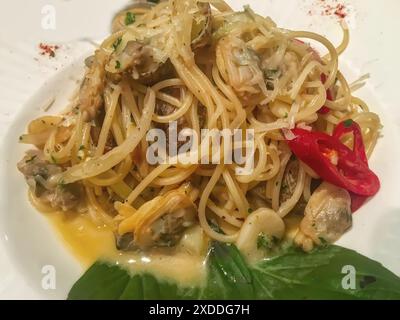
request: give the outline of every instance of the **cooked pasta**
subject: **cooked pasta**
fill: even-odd
[[[35,145],[37,150],[28,152],[19,165],[29,184],[34,204],[42,211],[78,211],[89,216],[96,225],[106,225],[115,231],[117,242],[125,237],[135,250],[146,250],[153,247],[174,247],[188,228],[197,225],[210,239],[238,244],[244,251],[249,250],[247,242],[260,235],[279,240],[285,238],[285,220],[298,217],[298,230],[294,242],[308,250],[324,241],[335,242],[351,225],[351,208],[354,191],[328,180],[311,164],[301,157],[293,146],[300,132],[316,132],[333,136],[338,125],[351,119],[359,125],[366,154],[370,156],[378,141],[381,124],[378,116],[370,111],[366,103],[352,95],[359,84],[350,85],[338,68],[339,58],[349,44],[349,29],[342,23],[343,41],[335,47],[327,38],[313,32],[288,30],[278,27],[271,18],[259,15],[246,6],[242,12],[235,12],[222,0],[169,0],[158,4],[146,3],[135,4],[118,14],[112,22],[113,32],[86,61],[87,69],[83,83],[72,107],[61,115],[40,117],[28,125],[28,133],[21,136],[20,142]],[[146,158],[151,144],[146,137],[149,131],[156,128],[165,131],[169,144],[174,143],[169,129],[175,120],[179,129],[190,128],[200,136],[201,129],[254,130],[254,169],[246,175],[237,174],[242,164],[225,162],[224,155],[219,155],[219,164],[202,164],[200,151],[189,151],[194,163],[181,163],[178,155],[165,154],[167,162],[151,165]],[[331,165],[341,165],[340,152],[324,148],[321,152]],[[347,130],[340,140],[350,153],[357,140]],[[209,148],[205,137],[196,142],[199,147]],[[321,55],[314,49],[316,45],[324,47],[325,55]]]

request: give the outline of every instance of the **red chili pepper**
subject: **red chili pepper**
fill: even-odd
[[[362,136],[361,129],[357,122],[350,119],[342,122],[338,124],[334,130],[333,136],[339,139],[341,139],[344,135],[348,133],[352,133],[354,138],[353,150],[356,154],[364,163],[364,164],[368,166],[368,161]]]
[[[368,163],[368,159],[365,150],[365,148],[361,132],[361,129],[357,123],[350,119],[345,121],[338,124],[334,131],[333,135],[339,139],[344,135],[348,133],[352,133],[354,140],[353,146],[353,150],[357,155],[364,163],[365,165],[369,167]],[[368,197],[358,195],[350,192],[352,200],[351,209],[352,207],[352,213],[356,211],[367,201]]]
[[[366,198],[375,195],[378,191],[380,187],[379,179],[369,168],[360,129],[356,122],[349,120],[339,124],[336,129],[333,136],[320,132],[312,132],[298,128],[293,130],[293,132],[296,138],[287,142],[293,153],[302,161],[315,171],[323,180],[349,191],[352,195],[353,201],[352,207],[353,213],[364,202]],[[354,133],[354,146],[353,151],[340,141],[340,137],[349,132]]]

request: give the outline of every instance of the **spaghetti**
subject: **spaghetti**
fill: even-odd
[[[352,95],[352,88],[338,68],[339,56],[349,44],[349,31],[343,22],[344,39],[337,48],[323,36],[311,32],[286,30],[278,27],[271,19],[260,16],[247,7],[241,12],[235,12],[222,0],[169,0],[155,5],[148,3],[136,4],[117,15],[113,23],[113,34],[104,41],[92,57],[86,60],[87,73],[74,105],[61,116],[45,116],[31,122],[27,133],[20,138],[21,142],[35,145],[38,150],[29,152],[19,165],[31,188],[31,195],[41,207],[86,212],[96,224],[105,224],[114,230],[118,239],[128,238],[135,249],[145,250],[150,247],[174,247],[189,226],[197,225],[212,240],[242,244],[260,235],[282,240],[285,233],[283,220],[294,215],[301,217],[295,242],[307,250],[321,243],[321,236],[327,241],[334,241],[349,228],[351,193],[329,181],[321,182],[317,169],[289,147],[297,141],[292,129],[323,133],[330,137],[339,123],[352,118],[359,126],[366,153],[370,157],[377,142],[381,125],[378,116],[370,111],[365,103]],[[150,145],[145,136],[153,127],[167,131],[171,121],[200,133],[201,129],[253,129],[255,133],[255,164],[253,172],[247,175],[236,175],[237,164],[186,164],[169,162],[151,166],[145,158]],[[321,154],[334,165],[341,162],[339,151],[322,149]],[[355,142],[349,133],[339,139],[350,152]],[[323,46],[327,53],[321,57],[313,47],[314,43]],[[328,211],[334,214],[329,223],[323,219]],[[251,227],[258,216],[264,224]],[[247,245],[238,246],[249,251]],[[199,148],[206,141],[199,141]]]

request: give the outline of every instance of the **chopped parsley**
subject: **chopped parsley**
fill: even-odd
[[[65,179],[61,179],[58,183],[58,187],[60,188],[64,188],[66,185],[65,181],[63,180]]]
[[[268,81],[267,80],[266,85],[267,89],[271,91],[275,89],[275,87],[273,83],[274,82]]]
[[[119,60],[117,60],[116,63],[115,67],[116,69],[120,69],[121,68],[121,64]]]
[[[125,25],[128,25],[126,26],[133,24],[136,20],[136,16],[135,14],[131,12],[127,12],[125,18]]]
[[[278,240],[277,238],[273,236],[269,236],[264,233],[260,233],[257,238],[257,249],[271,250],[276,244]]]
[[[353,124],[355,122],[351,119],[347,119],[349,120],[345,120],[343,123],[346,128],[350,128]]]
[[[264,75],[265,79],[269,80],[273,80],[279,77],[280,75],[280,70],[278,69],[268,69],[264,70]]]
[[[85,147],[86,146],[82,145],[79,147],[79,151],[81,151],[85,149]]]
[[[289,116],[288,112],[285,112],[284,118],[288,118],[288,114]]]
[[[159,2],[159,0],[147,0],[147,2],[152,2],[150,3],[158,4]]]
[[[248,208],[248,212],[250,215],[253,211],[253,209],[252,208]]]
[[[19,141],[22,141],[23,140],[23,136],[20,136],[19,139]]]
[[[116,40],[115,41],[112,46],[114,50],[115,52],[121,43],[122,41],[122,38],[120,37]]]
[[[57,159],[52,155],[51,154],[51,159],[54,164],[57,164]]]

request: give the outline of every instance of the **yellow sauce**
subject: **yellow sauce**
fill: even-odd
[[[139,273],[148,272],[159,278],[164,279],[172,280],[182,285],[201,285],[206,277],[205,256],[205,252],[194,254],[187,251],[184,246],[180,245],[177,250],[154,250],[148,253],[121,252],[116,249],[114,235],[111,229],[107,227],[97,227],[86,214],[75,214],[60,212],[50,212],[48,213],[43,213],[50,221],[60,235],[68,248],[77,259],[87,268],[96,261],[100,259],[114,263],[123,267],[128,271],[135,274]]]
[[[194,229],[194,237],[188,232],[176,249],[156,249],[146,253],[128,252],[117,251],[115,244],[115,238],[111,228],[96,226],[89,216],[85,214],[57,211],[49,209],[30,197],[33,205],[46,216],[57,231],[63,241],[74,256],[87,268],[100,259],[117,264],[133,274],[147,272],[159,278],[171,280],[183,285],[202,285],[206,278],[206,268],[205,259],[208,243],[207,237],[198,237],[199,232]],[[284,220],[286,228],[285,240],[293,240],[297,232],[302,217],[297,215],[289,215]],[[197,248],[193,250],[193,244]]]
[[[62,212],[53,212],[51,213],[45,213],[45,215],[50,221],[62,238],[68,248],[72,253],[84,266],[88,267],[100,258],[106,258],[117,253],[113,232],[107,227],[96,227],[91,220],[83,215],[75,214],[69,216]]]

